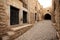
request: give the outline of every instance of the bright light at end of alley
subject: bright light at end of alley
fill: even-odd
[[[38,0],[39,2],[43,7],[43,8],[50,7],[52,4],[52,0]]]

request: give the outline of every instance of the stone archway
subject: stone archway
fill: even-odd
[[[44,19],[47,20],[51,20],[51,15],[49,14],[45,14]]]

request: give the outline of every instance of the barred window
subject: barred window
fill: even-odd
[[[10,7],[10,25],[14,25],[19,24],[19,9],[15,7],[11,6]]]

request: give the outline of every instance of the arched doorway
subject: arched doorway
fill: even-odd
[[[51,15],[49,14],[45,14],[44,19],[47,20],[51,20]]]

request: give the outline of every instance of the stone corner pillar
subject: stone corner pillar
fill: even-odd
[[[5,4],[4,1],[6,0],[0,0],[0,37],[4,35],[4,33],[5,35],[8,30],[9,30],[7,22],[8,18],[8,16],[5,9],[7,8],[5,8]]]

